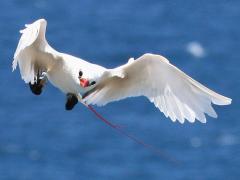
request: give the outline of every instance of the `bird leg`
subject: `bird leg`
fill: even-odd
[[[30,81],[29,86],[33,94],[38,95],[40,95],[42,93],[42,89],[45,84],[47,80],[46,76],[44,72],[41,73],[38,71],[35,82],[34,81],[34,85],[33,83],[32,85]]]
[[[71,93],[68,93],[67,96],[67,100],[65,105],[65,109],[68,110],[72,110],[77,103],[78,103],[78,99],[76,95]]]

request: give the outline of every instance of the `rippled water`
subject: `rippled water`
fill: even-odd
[[[240,175],[240,143],[239,98],[240,86],[239,69],[240,63],[239,58],[240,36],[239,32],[240,6],[240,1],[206,1],[149,1],[145,0],[101,1],[86,1],[4,0],[0,2],[0,97],[0,180],[34,180],[98,179],[209,179],[238,179]],[[178,163],[173,163],[167,158],[161,156],[122,136],[98,120],[91,112],[81,105],[77,105],[73,111],[69,112],[64,111],[65,96],[58,90],[49,84],[40,97],[33,96],[20,77],[19,72],[11,73],[11,64],[13,56],[19,37],[18,32],[24,25],[42,17],[48,20],[47,38],[52,46],[60,51],[75,55],[110,68],[123,64],[131,57],[138,57],[146,52],[162,54],[170,59],[172,63],[209,87],[223,94],[233,98],[233,105],[224,107],[216,107],[219,119],[208,118],[207,124],[173,123],[168,119],[143,97],[124,100],[96,109],[113,123],[123,125],[125,130],[135,136],[167,153],[170,158],[176,159]]]

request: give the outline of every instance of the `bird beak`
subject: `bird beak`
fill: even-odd
[[[80,81],[80,85],[84,88],[89,86],[89,81],[87,79],[81,78]]]

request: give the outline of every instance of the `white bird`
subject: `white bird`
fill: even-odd
[[[48,43],[45,36],[47,22],[43,19],[40,19],[31,24],[27,25],[25,29],[20,31],[22,34],[14,56],[13,65],[13,71],[19,65],[21,76],[25,83],[29,83],[32,92],[39,95],[47,79],[55,86],[67,95],[66,109],[69,110],[73,108],[75,104],[79,101],[89,104],[102,106],[110,102],[120,100],[128,97],[145,96],[162,112],[174,122],[177,120],[182,124],[186,120],[194,123],[196,119],[203,123],[207,122],[205,114],[215,118],[218,116],[212,106],[212,103],[218,105],[226,105],[231,104],[231,99],[221,95],[209,89],[190,77],[173,65],[163,56],[152,54],[145,54],[135,60],[132,58],[125,64],[119,67],[112,69],[108,69],[98,65],[90,63],[79,58],[54,50]]]

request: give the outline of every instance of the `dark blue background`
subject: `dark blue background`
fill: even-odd
[[[56,1],[40,0],[1,0],[0,5],[0,149],[0,180],[23,180],[110,179],[139,179],[239,179],[240,173],[240,135],[239,104],[240,80],[239,76],[240,56],[240,27],[239,23],[240,15],[240,1],[223,0],[183,1],[175,1],[125,0],[119,1],[103,0],[68,1],[60,0]],[[138,57],[144,53],[149,52],[161,54],[169,58],[171,62],[205,85],[233,99],[233,105],[215,108],[220,118],[214,119],[209,117],[207,124],[173,123],[168,119],[143,97],[129,99],[119,102],[112,103],[97,110],[112,122],[124,125],[126,131],[169,154],[173,158],[179,161],[177,165],[117,133],[98,120],[90,111],[81,105],[77,105],[73,111],[69,112],[64,111],[65,95],[49,84],[42,95],[38,97],[34,96],[21,79],[18,71],[11,73],[11,63],[20,35],[18,31],[23,28],[25,23],[30,23],[39,18],[44,18],[48,21],[47,38],[50,44],[59,51],[68,53],[110,68],[126,63],[129,57]],[[187,51],[187,47],[190,42],[197,42],[205,49],[205,56],[198,58]]]

